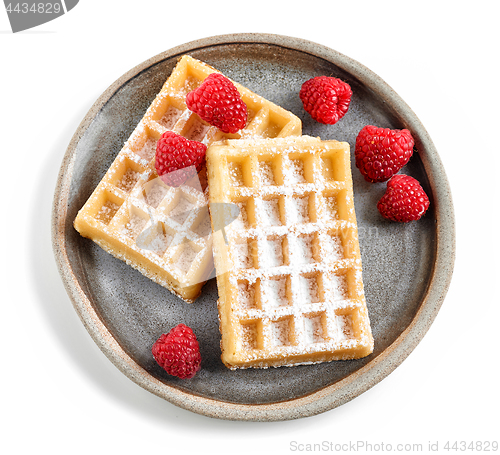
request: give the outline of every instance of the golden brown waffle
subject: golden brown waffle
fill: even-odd
[[[213,226],[225,225],[226,211],[213,209],[212,203],[223,208],[230,202],[240,207],[240,216],[225,229],[226,240],[220,231],[214,234],[214,258],[218,282],[222,359],[229,368],[263,367],[312,363],[334,360],[362,358],[373,351],[373,342],[363,288],[362,269],[353,199],[349,144],[335,141],[326,141],[305,136],[275,139],[255,140],[229,140],[212,145],[207,152],[207,164],[212,222]]]
[[[82,236],[89,237],[104,249],[116,257],[123,260],[157,283],[169,289],[190,304],[199,294],[212,266],[211,231],[206,199],[202,191],[206,185],[205,169],[199,175],[203,188],[180,187],[176,188],[166,187],[157,176],[154,166],[154,159],[157,141],[165,131],[171,130],[189,139],[199,141],[208,145],[219,139],[246,137],[281,137],[301,134],[301,122],[296,116],[235,83],[248,108],[249,116],[246,128],[235,134],[225,134],[201,120],[198,116],[187,109],[185,102],[186,94],[200,85],[207,76],[217,70],[189,56],[183,56],[161,90],[93,193],[78,214],[74,224]]]

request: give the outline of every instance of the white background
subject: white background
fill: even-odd
[[[289,453],[299,443],[366,441],[372,444],[423,443],[439,441],[440,449],[448,441],[499,440],[499,358],[498,227],[499,120],[498,37],[494,1],[434,1],[282,2],[203,2],[83,0],[72,11],[55,21],[12,35],[6,12],[0,7],[0,110],[2,181],[1,365],[2,453],[16,454],[35,453],[171,453],[189,448],[212,453]],[[451,287],[435,323],[408,359],[381,383],[349,403],[321,415],[289,422],[261,423],[218,421],[180,409],[140,388],[117,370],[99,350],[78,319],[59,277],[50,245],[50,211],[57,173],[66,148],[79,123],[99,95],[122,74],[143,61],[174,46],[207,36],[243,32],[274,33],[302,38],[326,45],[357,60],[382,77],[412,108],[430,133],[441,157],[452,188],[457,220],[457,259]]]

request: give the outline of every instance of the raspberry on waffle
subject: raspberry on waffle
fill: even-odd
[[[247,118],[247,105],[241,100],[241,96],[236,87],[229,79],[221,74],[215,73],[211,73],[199,87],[188,94],[186,98],[186,103],[189,109],[197,114],[204,120],[210,124],[217,127],[222,131],[228,133],[236,133],[246,126]]]

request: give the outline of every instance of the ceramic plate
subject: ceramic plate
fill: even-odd
[[[145,389],[179,406],[211,417],[262,421],[294,419],[330,410],[361,394],[393,371],[411,352],[426,332],[438,312],[450,281],[454,259],[454,217],[448,183],[436,150],[424,127],[403,100],[379,77],[359,63],[326,47],[299,39],[273,35],[240,34],[214,37],[186,44],[160,54],[133,69],[111,85],[95,103],[75,133],[62,163],[53,207],[53,246],[63,281],[74,305],[91,336],[112,362],[125,374]],[[402,171],[418,179],[431,199],[430,209],[421,221],[403,224],[386,221],[378,214],[376,203],[385,191],[385,184],[368,184],[352,163],[355,201],[363,263],[365,291],[375,343],[374,353],[365,359],[277,369],[229,371],[220,361],[216,281],[211,279],[205,286],[201,297],[192,305],[187,304],[78,234],[72,226],[74,218],[104,174],[176,64],[177,58],[186,53],[206,62],[246,87],[294,113],[303,121],[303,134],[350,142],[352,152],[360,128],[368,124],[392,128],[407,128],[413,133],[418,151]],[[202,357],[202,370],[191,380],[180,380],[165,373],[152,358],[151,347],[158,336],[182,321],[191,327],[199,339]],[[298,95],[302,82],[317,75],[331,75],[347,81],[354,92],[349,112],[334,126],[316,123],[304,112]]]

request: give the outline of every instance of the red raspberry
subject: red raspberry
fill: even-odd
[[[346,113],[349,107],[352,95],[351,89],[349,85],[337,78],[325,76],[321,76],[310,79],[303,83],[299,95],[305,110],[311,115],[313,119],[321,123],[333,125],[341,119]]]
[[[218,73],[211,73],[198,88],[191,92],[186,97],[186,103],[189,109],[199,115],[202,119],[226,133],[235,133],[246,126],[247,118],[247,106],[242,100],[239,92],[234,84],[226,77]]]
[[[359,133],[356,140],[355,151],[355,163],[366,180],[370,182],[382,182],[387,180],[399,171],[409,160],[413,153],[414,141],[410,133],[407,129],[397,130],[398,129],[379,128],[372,125],[366,125]]]
[[[420,219],[429,207],[429,200],[427,195],[417,180],[408,175],[398,174],[393,177],[387,184],[387,188],[386,192],[376,206],[383,217],[394,221],[403,222],[407,222]]]
[[[201,367],[201,358],[198,341],[192,330],[184,324],[179,324],[171,330],[168,334],[162,334],[152,347],[152,353],[156,361],[167,373],[178,377],[182,379],[186,379],[194,377]]]
[[[155,167],[159,176],[165,184],[172,186],[178,186],[185,182],[195,175],[193,165],[198,173],[203,166],[207,147],[202,143],[195,141],[189,140],[171,131],[166,131],[161,137],[157,144],[155,160]]]

